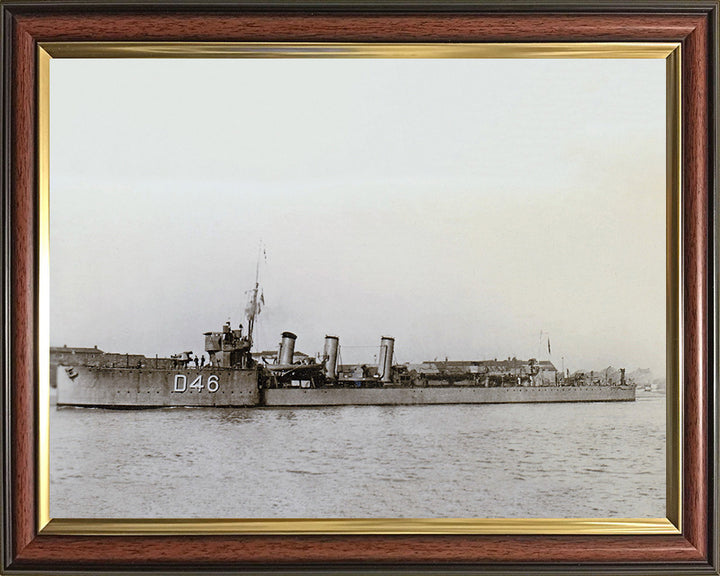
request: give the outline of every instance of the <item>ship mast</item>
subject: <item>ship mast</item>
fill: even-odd
[[[252,295],[250,301],[246,310],[248,323],[248,332],[247,337],[251,346],[255,320],[260,311],[258,298],[259,290],[259,267],[261,254],[263,250],[262,246],[262,242],[259,243],[258,256],[256,264],[256,274],[254,287],[251,291]]]

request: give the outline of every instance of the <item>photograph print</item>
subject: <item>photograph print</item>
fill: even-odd
[[[666,62],[662,59],[308,58],[149,59],[51,59],[50,64],[50,516],[54,518],[660,518],[666,517]]]

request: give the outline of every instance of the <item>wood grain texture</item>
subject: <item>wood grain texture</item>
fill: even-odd
[[[707,52],[708,48],[708,28],[704,20],[688,37],[684,45],[683,70],[683,170],[683,237],[685,245],[684,268],[685,334],[685,365],[684,376],[686,385],[684,443],[685,467],[685,497],[683,503],[684,535],[704,556],[707,552],[708,493],[707,478],[707,437],[709,433],[708,387],[709,383],[707,337],[709,317],[707,296],[708,292],[707,261],[708,253],[708,209],[711,192],[708,179],[709,164],[714,161],[709,157],[708,130],[709,121]]]
[[[13,548],[16,555],[35,538],[35,437],[34,428],[35,336],[35,245],[36,231],[35,220],[34,151],[35,147],[34,92],[35,78],[33,37],[16,29],[13,39],[15,58],[12,93],[14,118],[12,149],[14,161],[11,170],[12,188],[11,275],[10,279],[12,299],[11,319],[12,351],[11,377],[12,437],[11,453],[13,469],[12,481],[13,495]]]
[[[73,564],[85,567],[118,565],[124,561],[159,566],[181,564],[219,568],[233,564],[248,565],[349,564],[364,565],[377,564],[390,565],[506,563],[568,563],[595,562],[629,563],[640,561],[660,563],[702,561],[702,556],[680,536],[603,537],[557,536],[363,536],[230,537],[107,537],[39,537],[23,554],[21,565],[41,568],[72,560]]]
[[[18,15],[18,24],[39,41],[126,40],[204,41],[376,41],[380,42],[437,41],[471,42],[536,41],[680,41],[697,27],[701,18],[696,15],[675,16],[662,14],[637,16],[625,14],[585,15],[542,14],[466,14],[363,15],[293,14],[285,16],[258,13],[246,14],[227,13],[151,15],[153,14],[121,14],[61,15]]]
[[[708,132],[710,119],[709,28],[707,14],[626,14],[480,14],[357,14],[267,13],[241,10],[209,13],[160,11],[64,13],[56,14],[27,10],[15,16],[13,75],[14,134],[12,259],[13,399],[13,551],[16,569],[105,568],[128,566],[204,568],[350,566],[442,567],[510,563],[521,565],[556,563],[576,565],[635,563],[641,566],[669,564],[682,565],[687,572],[707,568],[709,491],[707,485],[710,412],[707,400],[709,371],[708,358],[708,212],[712,163]],[[35,41],[83,40],[384,41],[406,42],[413,41],[683,41],[684,164],[683,193],[685,355],[684,530],[683,536],[382,536],[108,537],[35,536],[34,472],[35,288],[35,224],[34,163]]]

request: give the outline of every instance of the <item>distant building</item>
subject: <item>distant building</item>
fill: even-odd
[[[640,368],[633,371],[628,374],[628,378],[632,380],[638,387],[643,388],[652,384],[653,378],[652,373],[650,369],[640,369]]]

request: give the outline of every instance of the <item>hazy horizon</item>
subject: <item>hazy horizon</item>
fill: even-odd
[[[52,59],[50,68],[51,346],[97,346],[106,351],[167,355],[188,349],[202,354],[203,332],[241,323],[262,242],[260,278],[266,305],[258,319],[256,349],[274,349],[284,329],[298,334],[297,349],[312,355],[322,351],[324,334],[339,335],[344,361],[370,361],[382,335],[396,337],[396,361],[541,357],[568,368],[651,368],[656,377],[665,373],[665,62],[661,60],[338,60],[334,59],[110,60]]]

